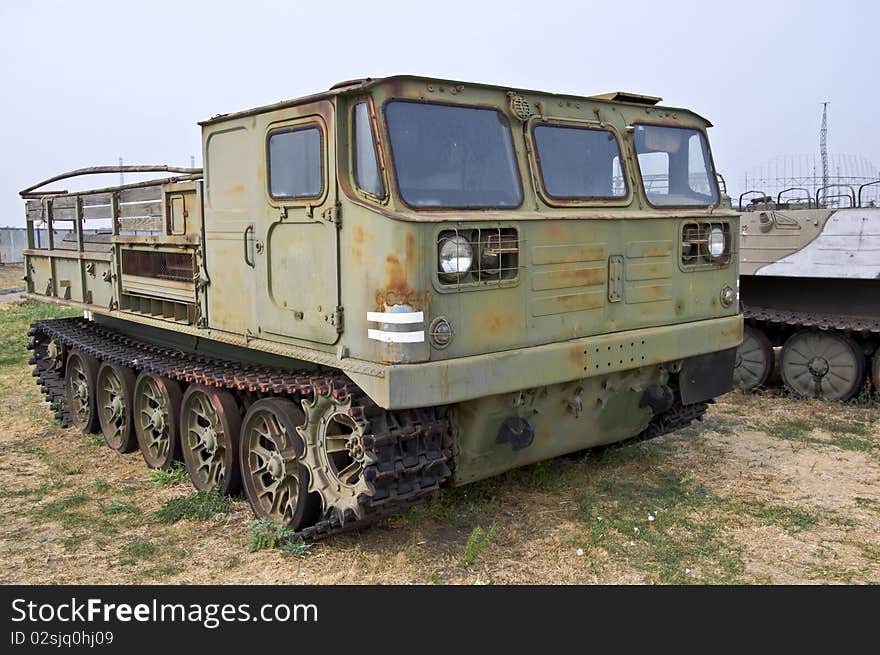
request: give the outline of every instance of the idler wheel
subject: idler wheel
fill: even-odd
[[[86,432],[95,433],[99,428],[99,421],[96,403],[96,381],[99,364],[98,360],[91,356],[75,350],[69,354],[65,369],[65,390],[66,402],[70,413],[72,426]]]

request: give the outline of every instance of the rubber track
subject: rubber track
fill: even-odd
[[[744,306],[744,319],[748,322],[755,325],[764,324],[814,328],[821,330],[830,330],[850,333],[873,334],[880,334],[880,320],[868,318],[850,317],[837,315],[781,310],[751,306]]]
[[[377,520],[403,511],[434,493],[451,474],[452,450],[451,427],[444,408],[390,411],[380,408],[346,377],[338,372],[318,373],[261,367],[207,357],[138,341],[83,318],[39,320],[31,325],[29,348],[34,351],[34,374],[63,425],[71,425],[65,405],[63,376],[46,365],[43,359],[50,339],[55,339],[71,350],[78,350],[101,360],[160,375],[183,382],[269,395],[283,395],[298,401],[311,399],[315,394],[332,395],[342,402],[351,399],[350,415],[361,428],[365,449],[372,461],[364,469],[372,494],[359,497],[360,519],[351,512],[344,517],[333,511],[314,525],[302,530],[293,536],[313,540],[367,526]]]

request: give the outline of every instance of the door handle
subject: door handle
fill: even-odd
[[[244,255],[244,259],[247,265],[253,268],[255,264],[251,250],[252,241],[249,239],[249,235],[253,235],[254,225],[248,225],[244,231],[243,236]]]

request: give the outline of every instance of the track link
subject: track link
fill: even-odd
[[[782,310],[752,306],[744,306],[744,320],[748,323],[759,327],[765,325],[790,327],[795,328],[812,328],[822,330],[841,332],[855,336],[861,335],[866,336],[880,334],[880,320],[875,319],[816,313]]]
[[[444,407],[389,412],[375,404],[348,378],[337,372],[292,371],[249,365],[197,355],[136,340],[90,321],[75,318],[46,320],[33,323],[30,329],[33,372],[62,425],[69,426],[71,417],[66,407],[63,375],[48,365],[46,356],[51,339],[104,361],[152,373],[190,384],[194,383],[263,395],[282,395],[298,402],[312,398],[316,394],[331,394],[340,401],[351,400],[349,415],[358,423],[370,462],[365,468],[364,474],[371,492],[358,498],[360,519],[351,512],[344,514],[329,512],[313,526],[306,527],[295,535],[307,540],[314,540],[366,526],[384,517],[404,511],[434,493],[451,474],[452,450],[451,426]]]
[[[710,403],[704,402],[685,405],[676,400],[672,408],[653,417],[649,424],[640,434],[633,438],[633,441],[641,441],[658,437],[686,427],[696,420],[701,420],[707,411]]]

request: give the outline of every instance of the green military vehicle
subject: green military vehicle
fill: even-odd
[[[858,394],[870,376],[876,389],[880,389],[880,245],[880,210],[868,196],[880,182],[872,182],[856,188],[842,183],[818,188],[813,194],[807,189],[785,189],[774,198],[756,190],[740,196],[740,209],[744,211],[741,223],[740,277],[745,320],[744,340],[736,358],[735,384],[746,390],[764,386],[777,368],[775,348],[780,348],[778,370],[786,387],[799,396],[845,401]],[[758,194],[744,206],[743,195]]]
[[[39,321],[32,328],[35,373],[63,423],[103,432],[107,445],[123,453],[139,448],[149,467],[166,467],[181,455],[195,487],[233,493],[241,485],[256,515],[287,524],[305,538],[316,538],[402,510],[446,484],[460,485],[588,447],[663,434],[701,418],[712,398],[731,389],[735,353],[743,333],[736,293],[738,214],[721,208],[704,119],[687,110],[657,106],[658,98],[628,94],[576,97],[450,81],[402,76],[340,83],[326,92],[202,122],[204,170],[170,169],[174,178],[82,192],[40,191],[49,183],[98,168],[65,174],[25,190],[31,249],[26,250],[28,297],[83,309],[85,318]],[[37,249],[33,229],[47,225],[50,243]]]

